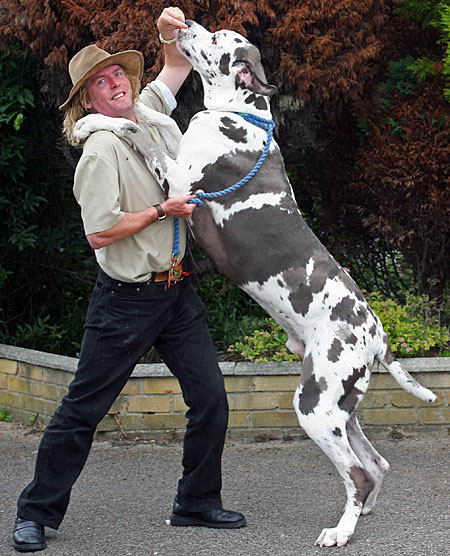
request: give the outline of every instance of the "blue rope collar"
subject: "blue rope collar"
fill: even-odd
[[[235,112],[247,121],[264,130],[267,132],[267,139],[265,143],[260,157],[251,171],[243,178],[233,185],[220,191],[207,193],[205,192],[198,192],[195,199],[188,201],[188,203],[193,203],[203,207],[204,203],[203,199],[208,199],[221,197],[233,192],[240,188],[253,178],[262,166],[268,154],[273,136],[273,132],[275,125],[274,121],[262,118],[253,114]],[[180,250],[179,220],[176,216],[174,219],[174,239],[172,251],[172,261],[177,260]]]

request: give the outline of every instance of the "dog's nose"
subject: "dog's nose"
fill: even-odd
[[[189,27],[191,27],[194,23],[195,22],[189,19],[187,19],[186,21],[185,19],[185,24]]]

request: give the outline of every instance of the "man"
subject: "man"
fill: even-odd
[[[238,528],[246,525],[243,514],[223,510],[221,499],[221,459],[228,416],[228,408],[223,379],[205,320],[205,312],[188,279],[179,279],[181,270],[175,275],[167,275],[172,263],[173,217],[179,217],[181,234],[180,259],[184,255],[186,230],[185,219],[191,215],[196,206],[187,203],[193,196],[165,199],[162,190],[139,154],[127,141],[107,131],[100,131],[88,136],[75,174],[74,192],[80,207],[87,241],[94,248],[100,270],[88,309],[79,363],[74,380],[43,435],[37,456],[34,480],[20,494],[13,540],[15,549],[22,552],[46,549],[44,526],[58,529],[68,506],[71,489],[85,464],[96,427],[124,386],[138,360],[153,344],[180,383],[185,401],[189,408],[187,428],[184,441],[183,476],[179,481],[170,523],[176,526],[201,526],[221,528]],[[134,108],[143,71],[143,57],[138,51],[127,51],[111,55],[91,44],[76,54],[69,64],[73,87],[67,100],[61,107],[66,113],[63,130],[71,144],[79,144],[73,132],[76,121],[90,112],[129,119],[137,123],[148,133],[149,139],[165,149],[164,141],[155,128],[139,120]],[[165,65],[157,79],[145,87],[139,96],[139,101],[156,110],[169,114],[176,104],[173,98],[191,70],[191,66],[177,50],[174,39],[179,29],[186,27],[181,9],[170,7],[163,11],[157,24],[165,50]],[[168,277],[174,278],[168,288]]]

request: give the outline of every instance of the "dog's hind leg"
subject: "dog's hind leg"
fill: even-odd
[[[361,387],[365,381],[364,366],[359,374],[360,382],[353,380],[348,384],[347,393],[336,399],[336,388],[339,388],[340,381],[332,381],[338,371],[330,373],[329,367],[326,380],[324,372],[321,372],[320,357],[307,353],[303,363],[302,380],[294,396],[294,405],[300,424],[308,435],[332,461],[344,481],[347,498],[344,512],[336,527],[323,529],[315,543],[321,546],[344,546],[352,536],[364,504],[375,485],[374,478],[352,448],[347,435],[347,423],[355,409],[362,391],[355,386],[355,382]]]
[[[375,505],[382,483],[384,476],[389,470],[389,464],[376,450],[365,436],[361,428],[355,413],[350,418],[346,426],[348,439],[351,447],[364,466],[370,473],[375,481],[375,486],[368,496],[363,506],[361,514],[366,515],[372,510]]]
[[[375,485],[372,475],[365,469],[364,465],[352,449],[347,437],[345,420],[336,418],[321,411],[316,414],[305,415],[298,411],[300,424],[308,435],[323,451],[331,460],[344,481],[347,497],[344,512],[336,526],[332,528],[324,528],[314,544],[321,546],[345,546],[353,534],[364,503]],[[301,391],[294,397],[297,401]]]

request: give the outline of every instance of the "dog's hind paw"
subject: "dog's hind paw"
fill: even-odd
[[[319,536],[315,542],[315,544],[321,547],[325,546],[328,547],[332,546],[336,546],[340,547],[345,546],[352,536],[348,531],[344,531],[337,528],[324,528]]]

